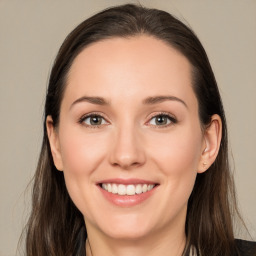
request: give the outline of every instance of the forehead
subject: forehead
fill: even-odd
[[[195,97],[192,87],[191,70],[191,66],[187,58],[175,49],[166,43],[153,37],[144,35],[127,38],[113,38],[94,43],[85,48],[75,59],[69,72],[66,91],[74,98],[81,97],[81,93],[94,95],[95,94],[108,98],[117,96],[125,98],[129,96],[136,100],[136,96],[142,95],[146,97],[155,94],[171,94],[179,97],[191,94]]]

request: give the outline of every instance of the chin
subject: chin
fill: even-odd
[[[139,230],[135,228],[125,228],[127,229],[117,227],[117,228],[109,230],[106,230],[105,233],[108,236],[114,239],[127,240],[138,240],[147,236],[150,232],[149,230],[140,228]]]
[[[152,226],[152,222],[148,221],[146,217],[141,218],[138,216],[116,216],[118,217],[112,219],[108,221],[104,221],[104,223],[100,223],[99,228],[108,236],[114,239],[131,240],[139,239],[144,237],[148,235],[152,232],[153,227]]]

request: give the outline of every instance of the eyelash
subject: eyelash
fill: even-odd
[[[147,121],[146,125],[159,129],[160,128],[165,128],[175,124],[178,122],[176,118],[172,115],[169,113],[165,112],[161,112],[156,114],[155,114],[150,117],[149,121]],[[100,113],[94,112],[92,113],[90,113],[83,116],[79,119],[79,123],[89,128],[95,129],[96,128],[101,128],[108,124],[93,125],[89,125],[84,123],[84,122],[87,118],[98,117],[99,117],[105,120],[106,123],[110,123],[106,120],[105,116]],[[161,125],[150,125],[149,123],[155,118],[159,117],[160,116],[161,116],[168,119],[170,122],[169,124]]]
[[[147,123],[147,125],[148,125],[154,128],[159,129],[168,128],[170,126],[177,124],[178,121],[177,121],[176,117],[175,117],[169,113],[167,112],[159,112],[161,113],[154,114],[152,115]],[[149,124],[151,120],[153,120],[155,118],[160,117],[160,116],[165,118],[169,118],[167,119],[171,122],[169,124],[161,125],[151,125]]]
[[[106,120],[105,116],[101,114],[96,112],[92,112],[92,113],[87,114],[83,116],[79,119],[79,123],[89,128],[93,128],[91,129],[98,128],[103,128],[101,127],[106,125],[107,124],[95,125],[89,125],[84,123],[84,121],[88,118],[97,117],[101,117],[103,119],[108,123]]]

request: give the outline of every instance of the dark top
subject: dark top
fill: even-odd
[[[234,255],[229,255],[232,256],[256,256],[256,242],[249,241],[238,239],[237,240],[236,238],[235,243],[239,252],[238,254]],[[80,231],[78,242],[76,248],[77,249],[75,255],[78,256],[86,256],[85,250],[85,246],[86,234],[85,228],[82,228]]]
[[[248,241],[237,239],[236,240],[235,239],[236,243],[236,244],[240,254],[239,256],[256,256],[256,242]]]

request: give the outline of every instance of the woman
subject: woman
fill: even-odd
[[[45,107],[45,120],[43,144],[34,183],[32,212],[29,220],[27,232],[27,255],[171,255],[255,255],[255,243],[234,239],[232,217],[237,213],[233,183],[229,170],[226,123],[222,103],[214,76],[206,54],[200,42],[191,30],[168,13],[133,5],[126,5],[108,9],[86,20],[71,32],[61,47],[51,72]]]

